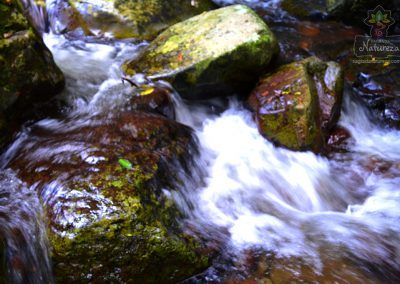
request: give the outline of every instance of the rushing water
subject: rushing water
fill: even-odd
[[[16,176],[11,170],[0,171],[0,256],[1,260],[6,262],[8,268],[7,275],[0,275],[0,283],[27,283],[31,284],[52,283],[52,275],[50,262],[48,256],[48,252],[49,248],[46,236],[46,229],[41,220],[43,220],[43,214],[39,200],[35,192],[28,189]]]
[[[372,123],[365,109],[347,96],[340,124],[350,130],[355,141],[350,153],[338,155],[331,160],[309,153],[297,153],[275,147],[260,136],[250,113],[237,103],[232,103],[227,111],[220,116],[206,119],[198,130],[202,148],[200,161],[207,169],[208,174],[205,187],[199,189],[193,198],[196,208],[191,215],[195,220],[212,228],[219,227],[229,232],[231,247],[238,251],[244,251],[255,246],[275,253],[280,257],[302,257],[317,269],[321,269],[321,252],[337,257],[349,258],[376,265],[385,265],[397,272],[400,268],[400,222],[400,193],[397,188],[400,183],[400,164],[399,160],[400,132],[383,130]],[[389,167],[382,172],[375,168],[371,169],[367,166],[374,161],[384,161]],[[398,281],[397,275],[389,275],[386,281]]]
[[[176,199],[186,213],[190,222],[199,227],[198,232],[211,240],[223,242],[231,258],[254,248],[272,253],[279,258],[298,257],[321,274],[328,259],[346,259],[369,272],[379,274],[377,279],[383,279],[381,283],[395,283],[400,281],[400,174],[400,132],[381,128],[373,122],[366,109],[353,99],[348,89],[345,96],[340,124],[351,132],[352,138],[349,152],[336,154],[329,158],[316,155],[310,152],[294,152],[275,147],[260,135],[251,115],[236,98],[230,98],[229,102],[216,100],[207,102],[186,104],[176,93],[175,102],[177,120],[194,128],[199,139],[200,154],[197,158],[198,168],[205,171],[205,178],[198,188],[188,188]],[[38,123],[54,129],[77,126],[88,121],[82,118],[116,109],[125,103],[128,98],[130,87],[122,84],[119,67],[122,62],[140,51],[146,44],[106,39],[88,40],[67,38],[46,33],[44,40],[53,53],[56,61],[66,75],[67,85],[60,99],[66,101],[67,107],[63,115],[72,119],[74,126],[55,119],[47,119]],[[52,282],[43,225],[39,222],[41,213],[31,208],[40,208],[39,201],[24,187],[9,170],[3,170],[0,187],[0,223],[3,234],[0,239],[9,247],[7,259],[12,264],[9,277],[16,283],[24,283],[24,275],[34,275],[32,283]],[[0,167],[5,168],[23,141],[30,140],[29,128],[20,134],[14,143],[0,158]],[[29,263],[41,264],[42,270],[35,267],[25,268],[23,261],[31,259]],[[3,210],[15,210],[15,215],[3,220]],[[29,274],[22,274],[22,266]],[[337,281],[342,282],[339,275]]]

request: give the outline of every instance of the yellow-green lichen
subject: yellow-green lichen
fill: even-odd
[[[245,78],[245,83],[249,81],[246,75],[256,74],[268,64],[272,56],[277,53],[278,47],[276,39],[265,23],[248,7],[241,5],[234,5],[199,15],[171,27],[157,37],[143,53],[137,58],[124,64],[122,68],[128,74],[145,73],[150,79],[164,79],[169,81],[183,94],[196,92],[195,86],[210,86],[216,89],[227,88],[231,82],[234,90],[236,84],[241,83],[241,78]],[[198,93],[206,91],[196,88]]]

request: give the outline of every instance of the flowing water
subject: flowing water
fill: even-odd
[[[336,261],[342,261],[363,271],[372,278],[366,280],[353,275],[351,279],[341,266],[332,279],[322,283],[399,283],[400,276],[400,131],[385,129],[374,123],[367,110],[346,90],[340,125],[349,130],[352,137],[348,152],[335,154],[327,158],[308,152],[294,152],[275,147],[260,135],[249,111],[245,109],[241,101],[233,97],[227,101],[217,100],[190,104],[183,101],[175,94],[175,105],[178,121],[194,128],[199,140],[200,155],[196,159],[198,170],[202,169],[205,178],[197,188],[186,188],[182,195],[175,197],[182,210],[187,214],[189,223],[195,224],[197,232],[212,242],[222,242],[226,255],[215,261],[214,268],[188,282],[218,282],[232,272],[246,274],[240,263],[241,256],[251,251],[259,251],[272,255],[277,259],[289,259],[293,283],[312,282],[303,279],[302,267],[291,266],[291,259],[299,259],[319,276],[325,273],[325,267]],[[122,106],[129,99],[130,87],[122,84],[119,67],[122,62],[138,53],[147,44],[109,39],[73,39],[46,33],[44,39],[66,77],[66,90],[59,96],[65,107],[59,118],[46,119],[36,123],[56,131],[88,123],[90,117]],[[46,239],[43,227],[39,201],[6,167],[22,144],[31,141],[29,125],[0,158],[1,173],[0,178],[0,223],[2,244],[6,246],[8,255],[3,257],[11,264],[8,277],[15,283],[35,283],[52,282]],[[67,145],[61,151],[72,149],[74,145]],[[235,259],[229,266],[223,266],[230,259]],[[271,271],[267,269],[262,273],[271,275]],[[64,122],[64,118],[69,118],[69,123]],[[37,267],[28,267],[35,262]],[[11,210],[14,215],[5,214]]]
[[[46,229],[43,223],[43,214],[39,200],[35,192],[30,190],[16,177],[15,173],[10,170],[0,171],[0,231],[1,261],[6,261],[8,268],[7,275],[0,275],[0,283],[29,283],[36,284],[52,282],[52,274],[50,262],[48,257],[49,247],[46,236]],[[8,248],[3,251],[3,247]]]

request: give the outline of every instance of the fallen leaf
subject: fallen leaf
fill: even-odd
[[[121,166],[122,167],[128,169],[132,169],[132,165],[131,162],[125,159],[119,159],[118,161]]]

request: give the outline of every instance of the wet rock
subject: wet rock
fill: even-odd
[[[364,35],[365,31],[357,27],[346,25],[343,23],[330,20],[322,21],[312,21],[308,20],[296,21],[287,22],[278,22],[269,24],[271,29],[279,40],[280,49],[281,51],[277,60],[277,66],[300,60],[312,56],[316,56],[322,60],[327,61],[333,61],[342,63],[347,55],[353,55],[354,39],[356,35]]]
[[[31,26],[21,12],[17,2],[15,1],[8,1],[0,3],[0,109],[0,148],[4,146],[8,141],[8,137],[12,134],[13,130],[18,127],[18,122],[27,110],[32,108],[35,103],[43,102],[51,97],[63,88],[64,82],[64,78],[62,73],[53,61],[52,55],[36,32]]]
[[[322,149],[324,142],[330,131],[336,124],[339,118],[343,91],[343,81],[341,67],[333,62],[325,63],[313,56],[304,60],[282,66],[277,71],[262,78],[258,86],[250,96],[248,101],[250,106],[255,112],[256,121],[261,134],[278,145],[294,150],[312,150],[318,153]]]
[[[86,281],[96,283],[124,282],[129,283],[176,283],[203,270],[208,264],[208,256],[197,254],[199,244],[189,236],[183,234],[178,223],[181,216],[171,196],[183,182],[183,176],[187,175],[192,153],[196,153],[193,137],[189,128],[157,115],[140,112],[125,111],[120,113],[68,121],[44,121],[32,129],[31,137],[23,142],[17,155],[9,165],[15,169],[20,177],[35,188],[42,198],[47,212],[49,237],[52,247],[55,278],[58,283],[81,283]]]
[[[281,4],[281,8],[293,16],[301,19],[320,20],[324,20],[328,18],[336,19],[350,24],[354,24],[358,26],[364,26],[364,20],[368,14],[368,10],[373,10],[376,6],[380,5],[387,9],[394,9],[395,1],[389,0],[380,1],[376,0],[313,0],[305,1],[283,0]]]
[[[342,102],[344,84],[343,79],[343,71],[340,65],[332,61],[324,63],[314,58],[310,58],[308,62],[308,72],[312,77],[315,84],[318,96],[320,111],[320,124],[325,138],[339,120]]]
[[[159,32],[173,24],[214,8],[216,6],[209,0],[197,0],[193,1],[181,0],[177,1],[153,0],[149,1],[133,0],[102,0],[98,1],[60,0],[53,0],[48,10],[50,24],[53,31],[58,33],[73,32],[81,32],[86,35],[111,33],[116,38],[133,38],[150,40],[156,37]]]
[[[386,68],[378,65],[379,71],[374,73],[369,71],[360,72],[353,84],[353,90],[356,95],[358,95],[371,111],[375,118],[385,126],[393,128],[400,129],[400,84],[398,79],[400,75],[400,68]]]
[[[143,111],[157,114],[162,115],[170,119],[175,119],[175,111],[173,101],[173,90],[167,86],[162,84],[157,83],[153,83],[148,85],[141,85],[133,94],[129,101],[130,108]]]
[[[323,18],[327,16],[326,5],[326,1],[324,0],[299,1],[292,0],[282,0],[281,5],[282,9],[289,13],[291,15],[300,18],[309,18],[316,17]]]
[[[143,73],[151,79],[163,79],[170,82],[183,97],[190,99],[200,99],[231,94],[247,90],[255,78],[266,68],[272,57],[278,50],[277,42],[273,34],[262,20],[248,7],[241,5],[234,5],[205,13],[175,25],[171,27],[157,37],[144,52],[141,56],[123,65],[123,69],[127,74],[132,75]]]
[[[351,135],[347,129],[338,126],[330,132],[327,142],[327,148],[329,152],[343,152],[347,151],[349,148],[350,141]]]
[[[369,10],[373,10],[376,6],[380,5],[385,8],[388,9],[392,8],[394,1],[390,0],[348,0],[329,0],[326,4],[327,8],[327,12],[332,16],[338,19],[353,23],[359,25],[364,25],[363,21],[367,16]]]
[[[281,284],[288,283],[297,283],[301,282],[310,283],[356,283],[360,284],[369,283],[376,283],[377,279],[372,278],[366,269],[364,270],[352,263],[343,259],[329,259],[323,260],[322,267],[321,269],[316,268],[314,265],[310,264],[299,258],[292,257],[292,258],[280,258],[275,259],[269,272],[271,283]]]

